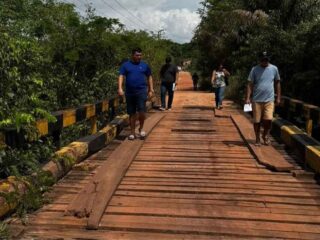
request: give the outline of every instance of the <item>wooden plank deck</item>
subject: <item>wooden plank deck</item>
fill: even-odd
[[[255,135],[254,131],[252,127],[252,123],[243,115],[239,114],[235,114],[231,117],[239,130],[242,136],[247,143],[248,146],[252,152],[256,157],[259,163],[271,169],[278,171],[285,171],[289,172],[295,169],[294,165],[290,163],[272,146],[266,146],[262,144],[261,146],[255,146]]]
[[[187,91],[193,86],[189,75],[185,74],[183,81],[179,86],[180,91],[175,94],[174,110],[163,113],[165,116],[149,135],[116,189],[103,215],[98,230],[86,230],[87,219],[63,215],[69,204],[92,178],[97,171],[85,172],[74,170],[55,186],[52,194],[54,201],[29,217],[29,223],[20,239],[268,239],[320,239],[320,187],[312,178],[294,178],[290,172],[274,172],[259,164],[248,148],[230,117],[215,117],[212,110],[213,98],[211,93]],[[85,161],[98,166],[102,166],[119,142],[115,143]],[[240,114],[232,109],[231,102],[224,110],[227,114]]]

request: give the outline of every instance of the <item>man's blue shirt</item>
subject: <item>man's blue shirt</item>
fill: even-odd
[[[265,68],[258,65],[254,67],[253,67],[248,78],[248,81],[252,82],[253,86],[253,102],[267,102],[274,101],[274,81],[279,80],[280,80],[280,76],[277,67],[271,64],[270,64]]]
[[[140,61],[139,63],[135,63],[131,61],[126,61],[128,62],[123,63],[120,68],[119,74],[125,76],[126,80],[126,95],[130,96],[133,95],[143,94],[147,92],[147,79],[151,74],[151,70],[149,66],[144,62]]]

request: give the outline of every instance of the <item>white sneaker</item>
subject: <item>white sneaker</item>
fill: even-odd
[[[135,135],[131,134],[128,136],[128,140],[134,140],[135,139]]]
[[[140,136],[141,138],[145,138],[146,136],[146,132],[144,130],[140,130]]]
[[[158,109],[161,111],[165,111],[165,108],[161,107]]]

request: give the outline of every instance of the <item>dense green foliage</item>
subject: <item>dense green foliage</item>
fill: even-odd
[[[202,73],[203,78],[208,80],[213,69],[219,62],[224,62],[232,72],[233,76],[231,80],[232,98],[242,98],[244,86],[249,72],[252,66],[257,63],[257,54],[264,49],[272,54],[272,62],[278,66],[283,80],[283,90],[285,94],[320,106],[319,90],[320,84],[319,78],[320,70],[320,47],[319,34],[320,24],[319,20],[320,6],[320,0],[308,0],[304,1],[286,0],[277,1],[267,0],[209,0],[203,2],[203,7],[200,11],[202,20],[197,30],[192,43],[195,50],[195,64]]]
[[[53,111],[75,106],[86,103],[91,103],[116,95],[117,73],[121,60],[130,57],[130,49],[139,46],[144,50],[144,59],[150,64],[156,80],[161,65],[168,54],[181,55],[178,45],[146,32],[127,31],[117,19],[112,19],[96,16],[92,8],[88,8],[86,17],[81,17],[75,10],[73,5],[50,0],[21,0],[15,1],[5,0],[0,2],[0,105],[0,127],[24,129],[30,140],[37,140],[35,129],[32,127],[36,118],[45,118],[54,121],[49,113]],[[10,174],[27,173],[33,170],[34,163],[39,162],[39,158],[29,151],[26,158],[30,161],[24,162],[24,154],[18,154],[15,150],[10,152],[2,152],[0,159],[1,170],[0,175],[3,177]],[[23,156],[18,160],[12,161],[12,155]]]
[[[22,212],[32,210],[42,203],[41,194],[51,180],[40,171],[40,166],[51,158],[56,148],[50,139],[40,139],[34,126],[35,120],[43,117],[51,121],[55,121],[50,112],[110,98],[117,94],[117,80],[119,64],[125,58],[130,58],[132,48],[138,47],[142,48],[144,55],[144,60],[150,64],[156,84],[156,91],[159,87],[158,74],[166,56],[171,54],[176,60],[181,59],[182,52],[180,46],[155,34],[151,34],[143,31],[129,31],[116,19],[111,19],[97,16],[94,10],[89,6],[85,17],[79,15],[75,10],[74,5],[53,0],[1,0],[0,6],[0,129],[21,129],[30,143],[19,149],[0,149],[0,179],[11,175],[18,176],[32,176],[32,183],[26,194],[22,196],[11,193],[4,197],[20,202],[18,212]],[[66,144],[88,132],[88,127],[85,123],[68,128],[62,135],[62,143]],[[2,224],[0,231],[6,232]]]

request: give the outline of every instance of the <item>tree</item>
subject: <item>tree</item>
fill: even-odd
[[[308,80],[307,77],[314,75],[314,79],[318,76],[317,59],[312,53],[317,53],[317,44],[311,40],[318,38],[311,33],[313,26],[317,25],[319,13],[320,1],[316,0],[301,1],[293,0],[276,1],[268,0],[242,0],[230,1],[209,0],[202,3],[204,8],[200,10],[202,20],[193,39],[193,44],[197,49],[196,61],[198,68],[202,70],[202,76],[208,80],[211,73],[211,69],[219,62],[226,62],[233,71],[233,77],[236,78],[237,86],[234,90],[233,96],[237,96],[243,89],[249,71],[252,65],[256,64],[257,53],[263,49],[269,51],[272,55],[272,61],[279,67],[282,78],[286,80],[283,83],[285,94],[300,97],[306,100],[311,99],[309,95],[297,94],[293,83],[296,75],[300,80],[304,79],[308,86],[317,87],[316,80]],[[315,96],[310,102],[316,103],[320,102]],[[307,70],[307,74],[303,78],[301,73]],[[312,57],[308,57],[307,51]],[[306,61],[309,65],[306,67]]]
[[[33,126],[36,119],[43,118],[53,121],[50,112],[87,103],[93,103],[99,100],[110,98],[116,94],[118,69],[120,61],[124,58],[130,57],[131,49],[138,46],[143,49],[145,60],[150,64],[154,74],[155,79],[159,84],[158,72],[166,56],[172,53],[175,44],[157,35],[143,31],[127,31],[118,19],[96,16],[94,9],[89,6],[87,10],[87,16],[82,17],[74,10],[74,5],[52,0],[19,0],[15,1],[3,0],[0,4],[0,102],[0,128],[9,128],[27,131],[33,140],[37,140],[37,132]],[[13,152],[8,148],[5,155],[10,156],[10,161],[0,160],[1,169],[7,169],[2,175],[29,173],[35,165],[29,162],[36,163],[44,160],[39,159],[40,154],[33,154],[34,150],[26,147],[25,152]],[[14,157],[26,160],[21,162],[11,161]],[[17,168],[8,168],[8,162],[12,163]],[[70,135],[79,136],[80,134],[73,133]],[[29,156],[29,161],[23,156]]]

